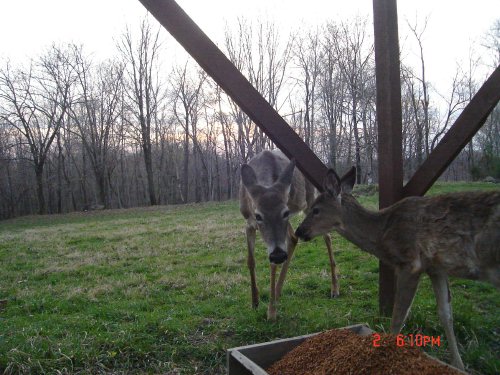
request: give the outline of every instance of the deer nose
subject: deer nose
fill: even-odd
[[[269,256],[269,258],[270,262],[276,264],[280,264],[287,260],[287,253],[280,248],[278,247],[277,246]]]
[[[295,234],[295,235],[305,241],[309,241],[311,238],[304,232],[306,232],[303,228],[302,226],[299,226],[296,231]]]

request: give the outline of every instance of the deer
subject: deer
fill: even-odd
[[[295,167],[295,159],[290,160],[279,150],[264,150],[252,158],[248,163],[241,165],[240,203],[240,212],[246,221],[247,263],[250,273],[252,306],[255,310],[259,304],[259,292],[256,281],[255,264],[255,249],[256,233],[258,229],[267,248],[267,252],[270,264],[270,297],[267,312],[267,319],[272,321],[276,320],[276,304],[280,297],[284,281],[298,240],[290,223],[290,218],[297,213],[307,210],[312,203],[316,193],[314,188]],[[326,232],[323,236],[328,251],[331,274],[331,298],[339,296],[339,287],[335,261],[332,248],[330,235]],[[276,282],[277,267],[282,264],[278,281]]]
[[[394,267],[396,279],[395,302],[393,308],[390,329],[391,333],[397,334],[401,331],[413,301],[421,275],[425,273],[430,277],[437,305],[439,318],[444,329],[451,355],[451,365],[463,370],[464,366],[459,353],[453,327],[453,322],[449,276],[490,282],[500,290],[500,191],[486,192],[464,192],[422,197],[408,197],[380,211],[372,211],[362,207],[351,194],[356,178],[355,168],[353,167],[340,179],[333,169],[329,169],[323,183],[324,192],[317,196],[309,212],[296,230],[296,236],[306,241],[334,230],[364,251],[372,254],[382,261]]]

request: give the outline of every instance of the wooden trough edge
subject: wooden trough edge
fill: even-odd
[[[299,345],[308,338],[316,335],[322,332],[320,332],[298,336],[266,342],[231,348],[226,350],[226,357],[227,375],[270,375],[264,370],[280,359],[287,353]],[[348,329],[361,336],[366,336],[375,332],[369,328],[368,324],[358,324],[339,328],[337,329]],[[423,353],[429,358],[462,374],[467,375],[467,373],[452,366],[424,352]]]
[[[227,375],[268,375],[264,368],[268,367],[275,362],[283,357],[284,355],[310,337],[317,335],[322,332],[315,333],[261,343],[238,347],[227,349],[226,355],[227,363]],[[348,329],[357,334],[364,336],[374,332],[365,324],[357,324],[338,329]]]

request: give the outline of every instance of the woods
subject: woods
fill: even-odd
[[[81,45],[50,46],[41,56],[23,65],[6,62],[0,67],[0,219],[35,213],[62,213],[72,211],[232,199],[237,195],[240,164],[272,144],[240,108],[189,59],[172,65],[166,46],[174,41],[164,39],[158,27],[145,18],[137,30],[126,29],[118,39],[114,58],[98,62]],[[357,183],[377,183],[377,156],[374,59],[371,25],[366,19],[358,17],[352,20],[333,21],[284,36],[274,23],[242,19],[227,28],[221,46],[230,59],[325,163],[341,171],[352,164],[357,167]],[[416,63],[406,60],[402,49],[403,154],[406,178],[410,177],[430,152],[486,78],[478,73],[480,67],[491,70],[500,64],[500,21],[497,21],[466,63],[458,64],[447,92],[438,92],[426,76],[425,24],[409,23],[410,35],[418,46]],[[498,106],[476,136],[442,177],[451,180],[477,180],[487,177],[500,178],[500,110]]]

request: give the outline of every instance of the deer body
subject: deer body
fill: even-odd
[[[293,215],[308,208],[313,201],[315,192],[313,187],[295,167],[294,161],[289,161],[284,154],[277,150],[271,151],[266,150],[258,154],[241,168],[240,211],[247,222],[246,231],[248,251],[247,263],[250,271],[251,280],[252,304],[255,309],[258,305],[259,297],[255,274],[255,258],[254,254],[256,231],[259,230],[267,247],[271,270],[271,293],[267,316],[273,321],[276,317],[276,302],[280,295],[282,287],[297,241],[295,234],[289,222],[289,218]],[[331,293],[332,297],[338,296],[338,283],[329,233],[324,235],[328,250],[332,275],[332,286]],[[276,282],[276,274],[277,266],[283,263],[278,282]]]
[[[498,266],[500,259],[500,192],[472,192],[430,197],[413,197],[407,198],[379,212],[371,212],[363,208],[351,195],[342,194],[343,225],[336,230],[364,250],[374,255],[385,262],[394,266],[402,266],[411,265],[413,272],[443,272],[452,276],[477,280],[489,281],[500,288],[500,276]]]
[[[455,193],[431,197],[410,197],[377,212],[370,211],[361,206],[350,193],[355,179],[353,169],[340,180],[332,169],[325,179],[325,191],[314,202],[309,213],[297,230],[296,235],[306,240],[334,229],[363,250],[368,252],[395,268],[397,280],[395,301],[391,323],[391,333],[398,333],[403,325],[412,302],[422,273],[427,273],[431,279],[437,303],[439,316],[445,330],[451,352],[452,364],[459,368],[464,369],[459,353],[452,322],[451,297],[449,289],[448,276],[487,281],[500,288],[500,191]]]

